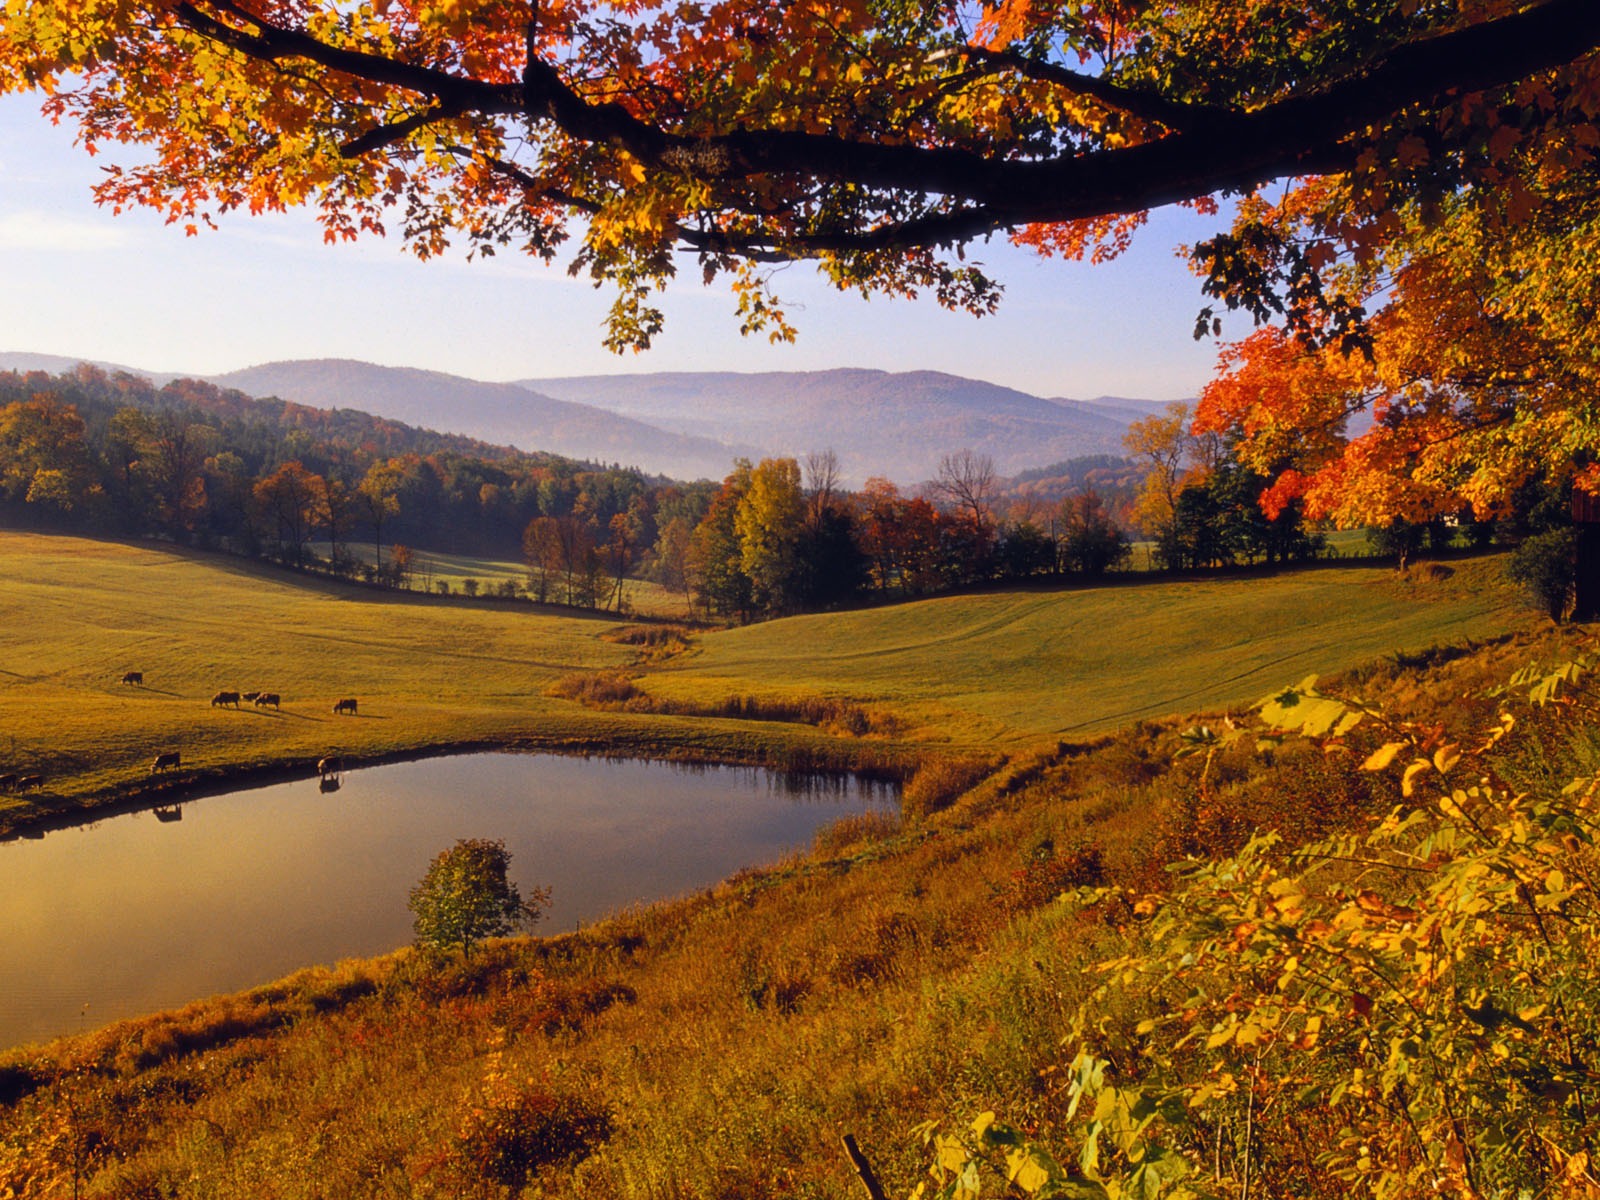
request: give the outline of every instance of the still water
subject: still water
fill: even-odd
[[[535,932],[562,932],[637,902],[682,895],[808,844],[815,829],[841,816],[895,805],[892,787],[846,777],[796,776],[736,767],[693,767],[637,761],[496,753],[434,759],[347,772],[339,792],[324,795],[312,779],[190,801],[174,821],[139,812],[0,846],[0,1047],[34,1041],[269,981],[302,966],[382,953],[411,940],[407,896],[435,854],[461,838],[503,838],[511,855],[511,878],[525,890],[549,884],[553,901]]]

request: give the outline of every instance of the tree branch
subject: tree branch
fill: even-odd
[[[890,221],[859,234],[772,237],[798,252],[886,250],[952,244],[1001,229],[1142,210],[1231,189],[1247,189],[1286,175],[1329,173],[1354,167],[1369,129],[1414,105],[1499,86],[1577,60],[1600,46],[1600,5],[1591,0],[1544,0],[1520,12],[1397,47],[1360,74],[1247,111],[1197,110],[1027,59],[1007,62],[1176,131],[1141,145],[1023,161],[954,147],[896,144],[782,130],[740,130],[709,136],[687,136],[650,124],[616,102],[591,103],[564,81],[556,67],[530,56],[520,85],[491,84],[369,53],[330,46],[302,32],[277,27],[222,0],[199,0],[240,24],[229,24],[185,0],[176,9],[181,21],[195,32],[260,60],[308,59],[332,70],[433,98],[439,107],[359,136],[346,144],[349,154],[371,152],[446,114],[517,115],[548,121],[577,141],[617,147],[651,166],[725,184],[757,176],[784,175],[965,202],[957,211]]]

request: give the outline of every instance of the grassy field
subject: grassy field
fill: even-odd
[[[1101,1008],[1092,994],[1162,921],[1148,916],[1164,891],[1187,886],[1164,865],[1180,856],[1225,857],[1258,829],[1279,829],[1291,846],[1398,804],[1400,775],[1358,769],[1394,726],[1358,728],[1341,755],[1293,740],[1265,756],[1244,736],[1212,761],[1178,756],[1181,743],[1172,721],[1017,760],[943,811],[903,824],[888,818],[825,830],[811,852],[676,902],[621,914],[578,933],[492,944],[469,959],[431,960],[412,952],[306,971],[276,984],[0,1056],[0,1195],[145,1200],[570,1197],[574,1200],[841,1200],[862,1195],[839,1136],[856,1135],[890,1196],[908,1196],[927,1177],[932,1154],[916,1130],[926,1120],[954,1133],[990,1110],[1075,1161],[1091,1106],[1077,1107],[1069,1065],[1081,1046],[1145,1035],[1146,995]],[[1369,1190],[1306,1161],[1373,1109],[1387,1114],[1384,1166],[1418,1140],[1378,1088],[1353,1089],[1343,1103],[1296,1096],[1310,1071],[1320,1083],[1355,1065],[1374,1078],[1391,1050],[1367,1025],[1368,1009],[1410,1028],[1404,1004],[1386,995],[1336,1007],[1315,1062],[1285,1039],[1222,1048],[1183,1079],[1203,1120],[1188,1141],[1163,1124],[1152,1131],[1193,1163],[1198,1194],[1340,1200]],[[1451,744],[1476,743],[1501,704],[1486,693],[1519,666],[1594,652],[1594,638],[1566,632],[1508,639],[1473,653],[1377,661],[1342,681],[1392,716],[1448,728]],[[1516,707],[1517,725],[1495,751],[1504,787],[1551,791],[1598,760],[1593,686],[1573,704]],[[1473,1106],[1467,1120],[1545,1110],[1509,1086],[1474,1024],[1465,1059],[1496,1076],[1492,1102]],[[1277,971],[1251,973],[1221,954],[1211,1001],[1278,1000]],[[1380,1194],[1592,1196],[1559,1177],[1553,1186],[1502,1191],[1415,1187]],[[1101,904],[1058,903],[1061,893],[1088,883],[1113,889]],[[1255,1085],[1218,1094],[1217,1083],[1255,1071]],[[1132,1054],[1114,1065],[1116,1087],[1140,1067]],[[1454,986],[1437,987],[1441,1009],[1459,1008]],[[1387,912],[1376,892],[1361,892],[1362,911]],[[1554,1022],[1528,1008],[1518,1028]],[[1492,963],[1471,958],[1474,985]],[[1284,1102],[1254,1104],[1263,1087]]]
[[[709,759],[850,763],[944,747],[968,751],[1070,738],[1175,710],[1249,701],[1276,686],[1384,653],[1488,636],[1528,619],[1488,559],[1397,575],[1384,569],[1321,569],[1272,577],[1194,582],[1128,582],[1094,589],[1000,592],[789,620],[702,635],[678,658],[639,666],[615,619],[369,590],[165,547],[0,532],[0,771],[45,775],[42,793],[0,797],[0,826],[40,804],[76,804],[143,781],[157,751],[180,750],[186,771],[221,772],[311,760],[328,753],[374,757],[467,743],[523,743]],[[744,696],[782,700],[849,699],[886,717],[872,737],[853,739],[795,721],[726,720],[729,705]],[[559,679],[623,671],[678,714],[597,711],[547,694]],[[258,689],[282,695],[281,710],[210,706],[216,691]],[[359,716],[335,716],[334,700],[358,697]],[[143,671],[143,687],[119,682],[127,670]]]
[[[414,554],[411,587],[426,593],[433,593],[440,582],[448,585],[451,593],[461,595],[464,581],[476,580],[482,592],[489,592],[507,580],[525,589],[528,581],[528,570],[524,562],[417,550]],[[624,605],[627,611],[643,616],[673,619],[687,619],[689,609],[685,597],[648,580],[628,579],[624,586]],[[358,562],[370,565],[374,560],[371,544],[342,544],[342,550]],[[315,555],[327,559],[331,549],[327,542],[315,542],[309,547]]]
[[[888,707],[905,718],[918,741],[980,746],[1100,733],[1142,718],[1251,701],[1282,685],[1381,655],[1485,637],[1526,622],[1521,600],[1501,583],[1498,559],[1479,559],[1421,568],[1400,577],[1390,568],[1324,567],[1269,576],[1179,582],[1130,580],[1080,590],[1012,591],[954,597],[835,615],[808,616],[705,635],[697,654],[644,682],[651,694],[681,700],[712,695],[820,694]]]

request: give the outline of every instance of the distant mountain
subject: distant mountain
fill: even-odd
[[[879,474],[906,486],[933,478],[942,456],[964,448],[989,455],[1003,476],[1094,454],[1118,454],[1128,424],[1163,408],[1162,403],[1113,397],[1090,400],[1046,399],[990,383],[932,371],[894,373],[864,369],[749,374],[724,372],[583,376],[490,383],[437,372],[331,359],[277,362],[204,378],[217,385],[324,409],[349,408],[414,425],[524,449],[631,466],[680,478],[722,478],[737,456],[757,458],[834,449],[848,485]],[[0,370],[70,370],[77,360],[56,356],[0,353]],[[179,376],[99,363],[106,371],[126,370],[160,384]]]
[[[54,375],[70,372],[82,362],[113,374],[122,373],[143,377],[159,388],[174,379],[185,377],[180,373],[152,371],[119,364],[76,357],[22,352],[0,352],[0,371],[23,373],[39,371]]]
[[[797,373],[670,373],[525,379],[517,383],[539,393],[604,409],[685,435],[712,436],[760,445],[764,454],[802,455],[811,450],[835,449],[847,480],[857,484],[874,474],[908,484],[934,477],[941,456],[963,448],[989,455],[1003,475],[1048,463],[1098,453],[1119,453],[1127,424],[1162,407],[1158,403],[1107,398],[1089,402],[1049,400],[995,384],[932,371],[897,373],[857,368]]]
[[[735,454],[752,452],[712,438],[677,434],[599,408],[552,398],[513,384],[481,382],[434,371],[384,367],[358,361],[333,359],[277,362],[211,377],[209,381],[256,395],[270,395],[312,406],[356,408],[406,423],[450,430],[488,441],[605,463],[614,462],[680,477],[722,478]]]

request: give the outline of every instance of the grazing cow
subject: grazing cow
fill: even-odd
[[[341,781],[337,776],[329,775],[320,779],[319,784],[319,791],[322,793],[330,793],[339,790],[342,785]]]
[[[132,685],[143,686],[143,676],[141,671],[126,671],[122,677],[121,682],[126,685]]]
[[[255,702],[262,693],[258,691],[249,691],[240,693],[242,700],[248,702]]]
[[[326,776],[339,773],[342,769],[342,759],[338,756],[325,756],[317,762],[317,769],[319,776]]]
[[[150,774],[170,769],[178,769],[181,765],[181,753],[176,751],[158,753],[150,768]]]
[[[236,691],[219,691],[212,698],[210,702],[211,706],[216,707],[231,704],[235,709],[239,707],[241,699],[240,693]]]
[[[332,711],[336,714],[343,714],[356,715],[358,711],[358,700],[355,698],[342,698],[335,703]]]
[[[254,705],[258,707],[270,706],[276,709],[280,709],[280,697],[278,693],[263,692],[256,695],[253,699]]]
[[[11,793],[15,791],[20,777],[14,773],[0,775],[0,793]]]
[[[42,788],[44,781],[44,776],[39,774],[20,776],[14,789],[18,792]]]

